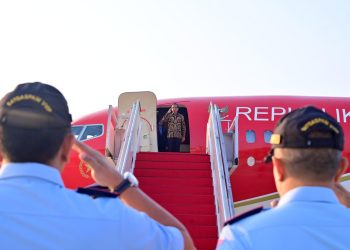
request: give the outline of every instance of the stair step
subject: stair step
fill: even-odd
[[[194,162],[209,162],[210,160],[210,156],[205,154],[199,154],[183,153],[157,152],[139,152],[137,155],[137,160],[140,161],[173,161]]]
[[[194,241],[196,248],[202,250],[210,250],[215,249],[217,244],[218,238],[219,237],[215,237],[211,238],[196,238]]]
[[[211,186],[193,186],[189,188],[188,186],[170,186],[152,185],[148,185],[140,182],[140,187],[143,191],[149,195],[156,194],[190,194],[194,195],[196,194],[200,195],[213,194],[213,187]]]
[[[138,161],[138,159],[135,163],[135,170],[138,169],[142,168],[157,169],[171,169],[178,170],[182,169],[186,170],[207,169],[211,170],[209,162],[186,162],[186,163],[174,161],[167,161],[169,162],[163,161]]]
[[[160,203],[175,204],[179,204],[184,203],[188,205],[194,205],[196,206],[200,204],[208,204],[213,203],[214,197],[213,199],[213,195],[195,195],[176,194],[162,195],[156,194],[152,194],[152,198],[158,202]]]
[[[216,224],[216,217],[214,214],[210,215],[199,215],[193,216],[193,214],[176,214],[175,212],[174,216],[189,227],[193,225],[200,226],[211,226]]]
[[[208,178],[212,175],[210,169],[201,170],[197,170],[185,169],[181,170],[175,169],[177,170],[171,169],[162,169],[136,168],[134,174],[138,177],[150,177],[154,176],[161,177],[171,177],[192,179],[193,178]]]
[[[186,214],[200,215],[207,214],[207,215],[214,214],[216,213],[215,208],[215,206],[211,204],[198,204],[195,206],[191,205],[173,204],[162,203],[161,205],[165,208],[170,212],[174,214],[177,213],[177,214],[181,213]]]
[[[175,186],[186,186],[189,188],[192,186],[212,186],[212,180],[209,178],[204,178],[190,179],[192,180],[187,179],[164,177],[139,177],[139,182],[144,184],[147,185],[154,185]]]
[[[199,226],[193,225],[187,228],[190,234],[193,238],[201,238],[214,237],[218,238],[218,230],[216,224],[216,223],[211,226]]]

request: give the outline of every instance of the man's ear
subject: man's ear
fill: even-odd
[[[340,182],[339,181],[341,177],[345,172],[348,167],[349,163],[348,159],[346,157],[342,157],[341,161],[340,162],[339,167],[336,173],[335,180],[336,182]]]
[[[278,159],[274,157],[272,157],[273,166],[274,170],[275,178],[280,182],[286,179],[286,173],[285,168],[283,164],[282,160]]]
[[[70,157],[70,153],[74,140],[74,136],[73,134],[69,134],[65,136],[62,146],[61,160],[65,163],[67,163]]]

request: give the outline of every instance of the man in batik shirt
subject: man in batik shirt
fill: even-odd
[[[186,125],[184,120],[184,116],[178,113],[179,108],[177,104],[173,104],[169,110],[160,121],[160,125],[167,124],[168,132],[167,131],[168,147],[168,151],[171,152],[180,152],[180,144],[185,141],[186,131]]]

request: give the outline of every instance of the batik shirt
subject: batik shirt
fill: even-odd
[[[167,138],[181,138],[185,137],[186,133],[186,127],[184,119],[184,116],[180,114],[179,113],[175,115],[174,113],[167,113],[162,119],[160,122],[160,124],[166,123],[168,127]]]

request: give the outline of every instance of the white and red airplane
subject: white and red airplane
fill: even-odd
[[[218,229],[210,229],[212,224],[221,223],[218,219],[218,199],[213,193],[213,180],[211,168],[213,168],[213,156],[204,157],[208,154],[208,138],[207,131],[209,114],[208,110],[211,104],[215,104],[221,112],[221,126],[224,137],[232,139],[226,148],[230,170],[228,176],[232,193],[228,197],[232,199],[235,212],[241,212],[260,205],[268,206],[269,202],[278,197],[275,187],[272,172],[272,165],[263,163],[264,158],[270,150],[269,140],[276,122],[285,114],[296,108],[308,105],[313,105],[322,109],[337,119],[343,127],[346,139],[344,153],[345,157],[350,158],[350,146],[348,142],[350,138],[350,98],[285,96],[216,97],[181,98],[162,100],[157,100],[154,94],[150,92],[134,92],[122,94],[119,98],[118,107],[107,109],[87,115],[73,122],[73,131],[78,139],[112,158],[115,151],[120,150],[120,144],[125,134],[125,126],[128,122],[133,101],[140,98],[141,108],[141,122],[146,130],[142,135],[141,142],[134,165],[134,174],[140,178],[140,186],[143,190],[177,216],[189,229],[199,249],[212,249],[216,242]],[[164,134],[157,124],[173,103],[179,104],[179,112],[184,116],[187,127],[186,139],[181,146],[181,153],[167,153],[164,141]],[[71,159],[62,174],[66,187],[73,188],[90,185],[93,181],[89,174],[89,168],[79,161],[76,154],[72,153]],[[342,179],[343,184],[350,190],[350,174],[349,169]],[[185,165],[176,165],[176,161],[183,161]],[[201,211],[207,211],[202,217],[198,217]],[[111,123],[111,115],[117,117]],[[213,208],[209,207],[208,203],[212,203]],[[108,123],[114,124],[112,129]]]

